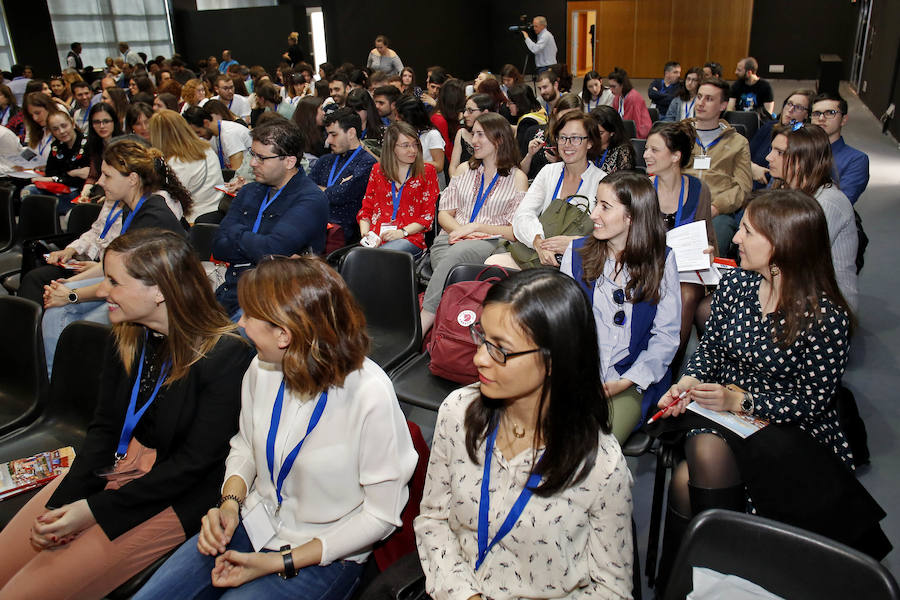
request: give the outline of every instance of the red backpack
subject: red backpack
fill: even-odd
[[[490,287],[500,278],[491,277],[485,280],[464,281],[448,286],[444,291],[435,316],[435,321],[426,347],[431,359],[429,368],[434,375],[466,385],[473,383],[478,380],[478,373],[473,361],[477,348],[470,334],[469,326],[478,321],[482,312],[482,304]]]

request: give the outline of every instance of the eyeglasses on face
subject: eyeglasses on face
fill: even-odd
[[[91,121],[91,123],[96,126],[108,125],[113,123],[113,119],[95,119]]]
[[[838,115],[838,114],[842,114],[841,111],[833,109],[822,111],[813,111],[810,116],[815,119],[822,118],[831,119]]]
[[[581,146],[584,141],[588,139],[588,136],[570,136],[560,135],[557,139],[559,145],[571,144],[573,146]]]
[[[479,346],[485,345],[489,356],[496,362],[501,365],[505,365],[508,359],[537,352],[541,350],[540,348],[516,352],[510,352],[486,340],[485,334],[479,321],[469,326],[470,334],[474,343]]]
[[[277,155],[265,156],[258,154],[251,150],[247,150],[251,158],[256,160],[260,162],[263,162],[270,159],[279,158],[284,158],[284,155]]]
[[[394,146],[402,150],[407,150],[416,149],[416,145],[412,143],[399,143]]]
[[[790,112],[795,112],[799,111],[804,112],[808,112],[809,108],[805,106],[795,104],[791,102],[787,102],[784,108]]]

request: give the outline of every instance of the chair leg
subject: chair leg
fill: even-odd
[[[657,457],[653,496],[651,507],[651,517],[648,535],[648,544],[645,571],[649,587],[654,588],[656,581],[656,572],[660,532],[663,510],[663,503],[666,485],[666,471],[674,465],[674,449],[670,444],[661,443],[657,452]]]
[[[631,519],[633,542],[633,590],[632,594],[633,600],[642,600],[642,589],[640,573],[641,573],[640,564],[640,554],[638,545],[637,528],[634,518]]]

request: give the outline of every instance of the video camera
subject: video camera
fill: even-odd
[[[508,29],[511,32],[517,33],[522,31],[533,32],[532,19],[526,14],[524,14],[519,17],[520,24],[509,26]]]

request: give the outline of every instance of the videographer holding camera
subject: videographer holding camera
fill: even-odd
[[[532,21],[532,28],[536,36],[536,41],[531,40],[527,30],[521,30],[527,48],[535,55],[536,75],[541,73],[557,63],[557,48],[554,37],[551,32],[547,29],[547,19],[543,16],[535,16]]]

